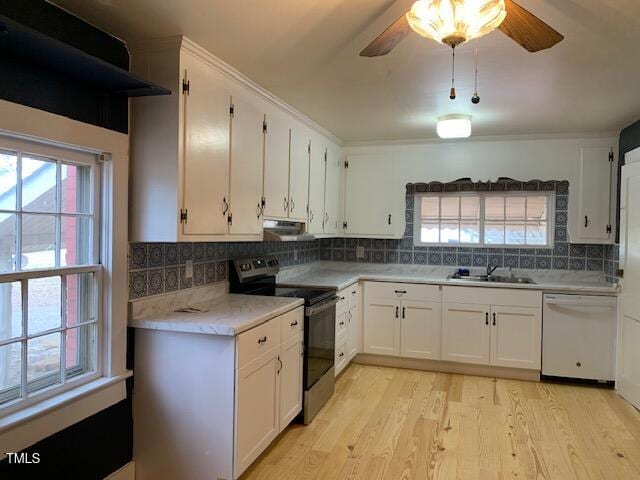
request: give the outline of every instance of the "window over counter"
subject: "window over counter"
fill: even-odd
[[[553,192],[538,193],[506,192],[502,193],[490,192],[484,193],[435,193],[415,194],[414,244],[420,246],[430,245],[439,246],[448,245],[482,247],[519,247],[548,248],[553,246],[553,237],[555,196]]]
[[[96,155],[40,144],[21,142],[0,137],[0,414],[20,409],[44,398],[99,377],[100,285],[100,167]]]

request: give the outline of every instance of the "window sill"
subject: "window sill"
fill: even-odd
[[[0,460],[6,456],[6,452],[17,452],[35,443],[124,399],[126,395],[124,381],[132,375],[133,371],[128,371],[123,374],[112,377],[102,377],[28,407],[16,412],[11,413],[0,419]]]

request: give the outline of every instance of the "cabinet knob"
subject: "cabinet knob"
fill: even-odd
[[[581,362],[577,362],[576,365],[577,367],[581,367],[582,365],[582,363]]]
[[[289,325],[292,327],[297,326],[298,324],[297,320],[293,322]]]
[[[290,206],[290,212],[293,212],[295,208],[295,203],[293,197],[291,197],[290,200],[289,204]]]
[[[258,343],[261,344],[266,342],[267,341],[267,337],[265,336],[258,338]]]
[[[493,326],[496,326],[496,314],[494,311],[493,316]]]
[[[585,218],[585,222],[584,224],[585,228],[588,227],[589,223],[588,216],[583,217]]]
[[[489,314],[487,311],[485,314],[485,325],[489,326]]]
[[[342,321],[338,324],[341,326],[342,326],[346,323],[343,321]]]

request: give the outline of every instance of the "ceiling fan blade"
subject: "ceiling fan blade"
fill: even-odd
[[[507,15],[503,22],[499,27],[500,30],[530,52],[537,52],[552,47],[564,39],[564,36],[559,33],[530,12],[522,7],[512,0],[505,0],[506,5]]]
[[[360,54],[360,56],[369,57],[374,57],[388,54],[411,30],[405,14],[403,14],[380,35],[363,50]]]

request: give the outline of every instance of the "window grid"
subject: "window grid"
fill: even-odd
[[[15,235],[13,272],[0,273],[0,284],[20,283],[21,331],[18,337],[10,330],[9,337],[0,341],[0,348],[12,345],[20,345],[20,384],[0,390],[0,413],[10,413],[62,391],[100,376],[101,364],[101,342],[99,297],[101,289],[101,276],[102,268],[99,264],[99,222],[97,216],[99,200],[99,162],[76,162],[53,157],[32,154],[17,150],[0,149],[0,154],[15,156],[16,165],[15,210],[0,208],[0,214],[15,215]],[[55,217],[54,249],[54,268],[23,269],[24,236],[23,215]],[[55,164],[55,210],[50,212],[24,208],[23,201],[24,186],[23,165],[24,157]],[[29,334],[29,288],[31,280],[58,277],[60,282],[60,308],[58,326]],[[29,378],[29,342],[54,334],[59,335],[59,369]],[[88,167],[88,175],[84,178],[86,190],[75,194],[80,195],[87,208],[78,208],[78,196],[73,211],[67,212],[63,207],[63,178],[62,169],[64,167]],[[87,223],[76,220],[76,262],[79,266],[62,266],[63,218],[87,219]],[[69,297],[68,280],[71,275],[76,275],[76,295],[79,301],[84,301],[82,294],[91,294],[86,303],[87,318],[80,317],[85,310],[76,304],[76,321],[70,326],[68,315]],[[76,353],[74,363],[67,369],[67,333],[75,331]],[[80,275],[91,275],[90,286],[84,285]],[[91,352],[87,351],[87,341],[90,345]],[[79,177],[80,168],[74,173]]]
[[[549,248],[553,246],[554,226],[554,193],[543,194],[530,192],[515,192],[499,194],[493,192],[471,193],[459,193],[418,194],[415,196],[414,245],[452,246],[461,247],[504,248],[514,247],[519,248]],[[447,197],[458,198],[458,220],[459,227],[458,236],[460,240],[462,221],[462,197],[479,198],[479,242],[475,243],[465,242],[452,243],[442,242],[442,199]],[[527,243],[527,235],[529,224],[535,221],[529,221],[528,212],[528,205],[529,197],[544,197],[546,201],[546,218],[537,219],[539,223],[547,222],[546,240],[544,244],[534,243]],[[506,226],[508,222],[507,213],[507,198],[524,197],[525,201],[523,218],[513,220],[524,224],[523,243],[507,243],[506,232]],[[437,222],[439,229],[438,236],[440,242],[422,242],[421,229],[425,223],[437,223],[432,219],[427,218],[422,211],[422,198],[438,198],[438,217]],[[501,220],[493,220],[488,222],[486,216],[486,201],[488,197],[503,198],[503,215]],[[486,223],[502,223],[504,234],[502,243],[486,243]]]

